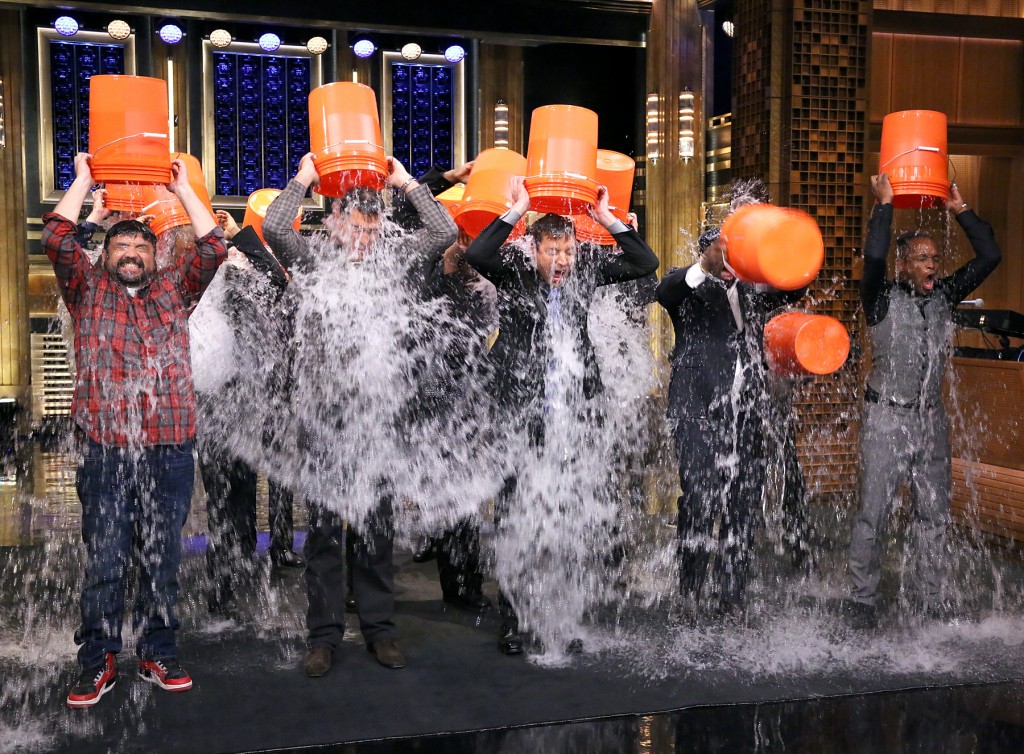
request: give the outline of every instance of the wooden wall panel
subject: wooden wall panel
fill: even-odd
[[[906,11],[1004,17],[1024,18],[1024,0],[874,0],[874,8],[878,10]]]
[[[958,107],[955,119],[956,123],[976,125],[1017,126],[1022,124],[1024,115],[1024,42],[1007,40],[986,40],[965,38],[960,40],[960,57],[958,85]]]
[[[26,294],[27,282],[27,263],[23,150],[24,138],[22,116],[24,111],[22,45],[19,33],[19,14],[17,10],[0,10],[0,77],[3,81],[4,121],[6,146],[0,149],[0,397],[26,399],[30,370],[29,323]]]
[[[872,121],[880,121],[888,114],[893,111],[891,104],[892,91],[893,53],[893,33],[873,33],[872,38],[870,117]]]
[[[960,58],[958,37],[917,36],[897,34],[893,38],[891,92],[891,111],[914,109],[936,110],[949,114],[958,112],[958,82]]]
[[[479,45],[479,70],[480,92],[479,100],[480,150],[494,147],[494,106],[502,99],[509,107],[509,148],[525,156],[524,134],[526,118],[530,115],[524,112],[523,73],[522,47],[483,43]]]

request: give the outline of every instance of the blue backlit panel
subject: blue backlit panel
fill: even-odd
[[[246,196],[260,188],[284,188],[295,171],[302,156],[309,151],[308,96],[311,85],[311,60],[307,57],[217,51],[213,53],[212,80],[216,194],[223,196]]]
[[[52,125],[53,190],[65,191],[74,179],[74,157],[78,151],[89,151],[89,82],[93,74],[125,74],[125,49],[123,45],[49,40],[50,86],[50,114]]]
[[[412,175],[422,175],[433,163],[445,170],[453,167],[455,104],[452,67],[445,65],[396,64],[391,65],[391,86],[392,150],[396,158],[405,164]]]

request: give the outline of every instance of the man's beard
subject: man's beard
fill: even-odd
[[[141,287],[148,283],[152,276],[151,271],[147,270],[141,260],[133,259],[121,259],[114,271],[115,278],[121,283],[127,286],[136,287]],[[134,267],[131,271],[126,274],[121,268]]]

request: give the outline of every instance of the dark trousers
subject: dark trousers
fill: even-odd
[[[346,549],[345,522],[338,514],[322,505],[311,503],[309,507],[309,527],[304,549],[308,603],[307,614],[308,644],[338,647],[344,638],[346,583],[345,573]],[[386,494],[380,500],[377,507],[357,529],[349,533],[354,537],[352,565],[353,585],[361,631],[367,642],[397,638],[397,629],[393,621],[394,607],[393,525],[392,498]]]
[[[182,529],[188,516],[194,483],[193,443],[130,449],[102,445],[88,440],[83,448],[77,473],[77,490],[82,508],[82,533],[87,555],[83,590],[80,603],[82,623],[74,638],[79,645],[78,660],[84,669],[102,664],[106,652],[118,653],[122,647],[121,631],[129,563],[137,562],[139,583],[133,611],[133,626],[143,630],[136,653],[144,659],[168,659],[176,656],[175,632],[179,625],[176,612]]]
[[[752,413],[741,412],[734,423],[731,416],[713,418],[683,417],[677,420],[675,438],[682,494],[678,501],[677,534],[681,593],[699,598],[710,563],[714,559],[714,589],[719,600],[735,603],[743,602],[754,536],[754,525],[759,514],[766,474],[762,435],[756,418]],[[719,526],[717,539],[714,534],[716,522]]]
[[[440,584],[445,598],[472,597],[482,594],[483,580],[480,563],[479,529],[473,517],[467,517],[450,529],[446,530],[436,541],[437,551],[437,564]]]

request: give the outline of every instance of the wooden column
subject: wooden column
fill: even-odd
[[[480,150],[494,147],[494,107],[500,99],[509,107],[509,149],[525,155],[524,132],[529,113],[524,113],[523,70],[522,47],[515,46],[481,43],[478,63],[480,87],[478,103],[480,131]]]
[[[0,149],[0,266],[0,398],[15,398],[21,403],[27,400],[30,371],[29,317],[26,294],[27,286],[26,206],[24,188],[24,166],[22,156],[24,138],[22,117],[23,109],[23,68],[20,14],[15,10],[0,10],[0,76],[2,80],[3,116],[5,146]]]

